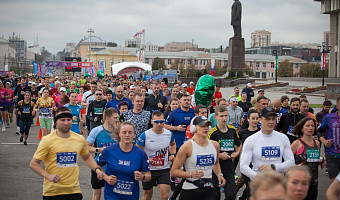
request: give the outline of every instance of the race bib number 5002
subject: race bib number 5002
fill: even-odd
[[[278,146],[269,146],[265,147],[262,147],[262,156],[261,154],[262,160],[278,160],[280,157],[280,147]]]
[[[75,152],[64,152],[62,153],[57,153],[57,167],[75,167],[76,165],[77,153]]]

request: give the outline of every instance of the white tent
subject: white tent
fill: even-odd
[[[152,68],[151,65],[145,64],[146,63],[134,62],[124,62],[122,63],[118,63],[111,66],[112,71],[112,75],[116,75],[123,70],[127,72],[124,73],[131,73],[135,72],[139,70],[144,71],[151,71]],[[128,69],[130,68],[131,70]]]

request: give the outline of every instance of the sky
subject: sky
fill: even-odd
[[[218,48],[221,44],[224,47],[228,45],[229,38],[233,36],[233,29],[230,23],[231,7],[234,0],[145,0],[141,1],[133,0],[57,0],[0,0],[0,36],[6,39],[14,33],[27,41],[28,46],[34,45],[38,34],[38,44],[54,54],[64,49],[67,42],[78,43],[83,36],[88,36],[88,29],[95,29],[93,34],[108,42],[116,42],[119,46],[123,46],[126,39],[131,39],[135,33],[145,29],[145,41],[162,46],[170,42],[193,42],[201,48]],[[242,35],[245,39],[246,48],[250,46],[250,33],[256,30],[266,30],[272,33],[272,42],[278,42],[321,43],[323,39],[323,31],[329,31],[329,15],[320,14],[321,3],[313,0],[240,0],[242,4]]]

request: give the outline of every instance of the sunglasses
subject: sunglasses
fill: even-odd
[[[157,124],[162,123],[166,122],[164,121],[166,120],[152,120],[153,122]]]
[[[101,96],[103,94],[96,94],[96,96]]]

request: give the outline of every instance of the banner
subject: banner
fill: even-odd
[[[79,62],[63,61],[46,61],[46,67],[89,67],[93,64],[90,62]]]
[[[326,68],[326,53],[323,53],[321,59],[322,57],[321,62],[322,60],[321,70],[325,70]]]
[[[215,76],[216,70],[215,61],[213,58],[211,61],[210,71],[210,75]]]
[[[0,76],[3,77],[7,75],[10,76],[14,75],[14,71],[0,71]]]
[[[41,73],[41,64],[38,64],[38,76],[41,76],[40,71]]]
[[[137,62],[141,62],[144,63],[145,61],[145,55],[143,50],[141,50],[137,52],[136,58]]]
[[[104,74],[104,68],[103,63],[99,63],[99,70],[103,72]]]

